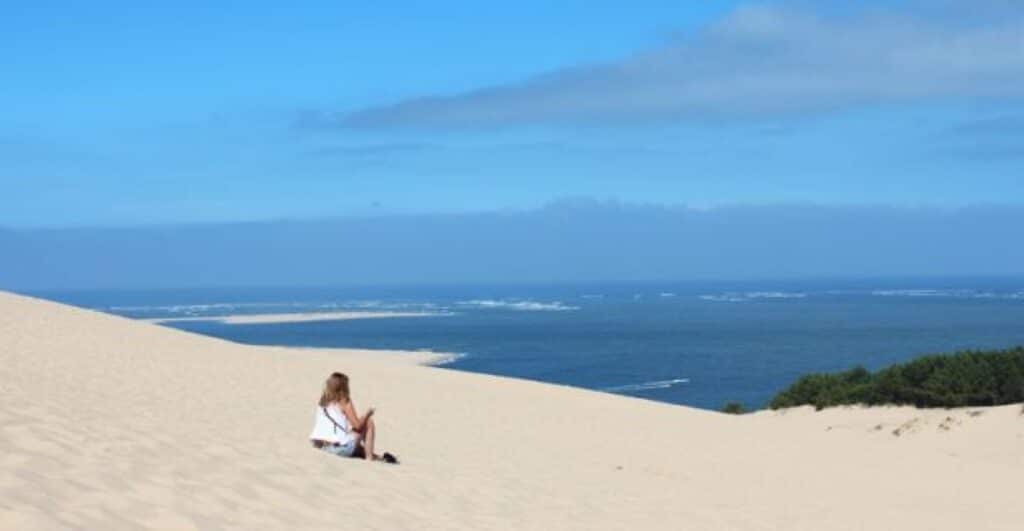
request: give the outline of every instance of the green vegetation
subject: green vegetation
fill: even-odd
[[[733,401],[724,405],[721,411],[728,414],[742,414],[747,412],[745,406],[741,403]]]
[[[912,405],[919,407],[941,407],[988,406],[1024,402],[1024,346],[1013,349],[998,351],[968,351],[945,355],[929,355],[873,373],[861,367],[838,373],[805,375],[773,399],[769,405],[774,409],[813,404],[818,409],[839,405],[854,404],[878,405],[885,404]]]

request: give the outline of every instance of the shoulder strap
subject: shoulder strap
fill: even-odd
[[[334,426],[334,431],[336,434],[339,429],[347,434],[348,430],[345,427],[341,426],[329,413],[326,406],[322,406],[322,409],[326,417],[331,421]]]

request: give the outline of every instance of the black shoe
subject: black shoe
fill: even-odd
[[[390,453],[386,452],[382,455],[381,459],[386,463],[391,464],[398,464],[399,462],[397,458],[393,455]]]

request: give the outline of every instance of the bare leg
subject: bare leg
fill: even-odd
[[[363,434],[355,431],[354,435],[356,442],[356,446],[354,451],[352,455],[353,458],[363,458],[365,455],[364,447]]]
[[[374,453],[375,431],[375,425],[372,418],[367,420],[363,435],[363,444],[365,456],[364,457],[369,460],[377,457]]]

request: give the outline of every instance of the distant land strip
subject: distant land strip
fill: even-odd
[[[220,322],[226,324],[269,324],[362,319],[415,317],[429,317],[446,315],[441,313],[415,312],[356,312],[290,313],[268,314],[242,314],[218,316],[205,316],[177,317],[142,319],[142,321],[153,323],[162,323],[204,321]]]

